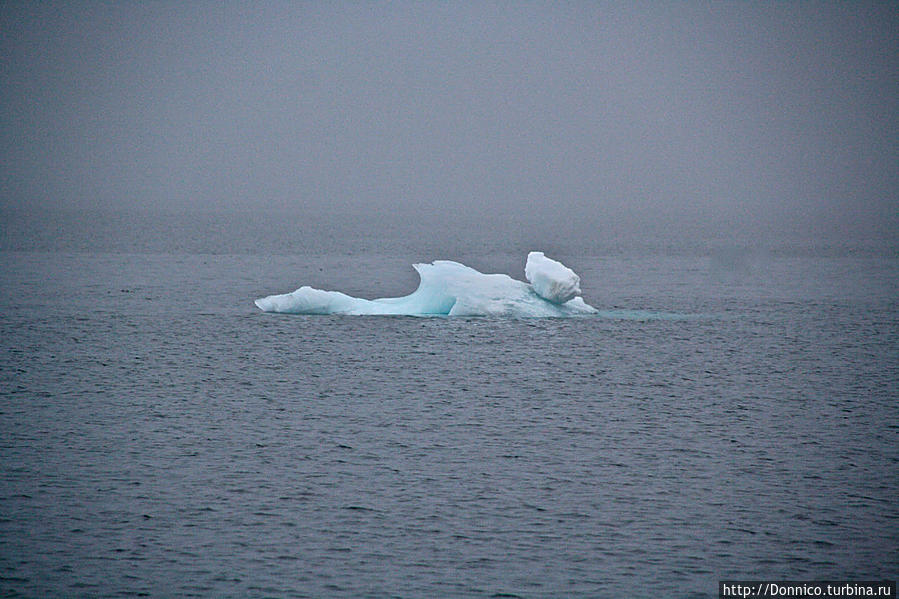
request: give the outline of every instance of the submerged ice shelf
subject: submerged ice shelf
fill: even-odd
[[[413,264],[421,279],[417,290],[408,296],[394,298],[366,299],[353,297],[337,291],[325,291],[305,286],[291,293],[267,296],[256,300],[255,304],[263,311],[296,314],[309,314],[461,316],[560,317],[593,314],[598,312],[580,297],[580,277],[557,261],[548,258],[541,252],[530,252],[525,270],[527,282],[518,281],[504,274],[485,274],[457,262],[440,260],[427,264]]]

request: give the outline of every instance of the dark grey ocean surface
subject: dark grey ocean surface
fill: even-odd
[[[402,219],[275,214],[2,213],[0,255],[0,596],[312,597],[716,597],[718,579],[897,579],[899,570],[899,256],[894,239],[831,242],[787,233],[745,237],[617,231],[613,223],[426,221],[416,229]],[[585,300],[603,311],[597,318],[535,319],[297,316],[263,314],[253,299],[307,285],[368,297],[409,294],[418,282],[411,263],[446,258],[521,279],[527,250],[543,250],[580,273]]]

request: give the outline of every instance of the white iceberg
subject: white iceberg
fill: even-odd
[[[570,269],[559,262],[546,257],[543,252],[534,251],[528,254],[525,270],[525,275],[536,293],[541,297],[555,304],[563,304],[579,296],[581,292],[580,285],[580,277]]]
[[[598,311],[571,292],[579,293],[579,277],[566,267],[538,252],[532,252],[528,260],[529,267],[534,256],[532,270],[528,278],[531,284],[516,280],[504,274],[485,274],[457,262],[441,260],[428,264],[414,264],[421,280],[417,290],[408,296],[395,298],[367,299],[357,298],[335,291],[325,291],[305,286],[291,293],[267,296],[254,301],[262,311],[295,314],[308,314],[460,316],[560,317],[594,314]]]

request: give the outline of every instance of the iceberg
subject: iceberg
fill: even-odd
[[[528,283],[514,279],[504,274],[485,274],[455,261],[440,260],[427,264],[413,264],[420,277],[419,287],[411,295],[394,298],[366,299],[353,297],[337,291],[326,291],[304,286],[291,293],[272,295],[255,300],[255,305],[265,312],[301,314],[452,316],[561,317],[596,314],[597,310],[580,298],[579,278],[575,273],[560,263],[545,257],[542,252],[532,252],[528,257],[526,272]]]
[[[543,252],[534,252],[528,254],[525,270],[526,279],[530,282],[535,292],[541,297],[555,304],[563,304],[580,295],[580,277],[570,269],[559,262],[546,257]]]

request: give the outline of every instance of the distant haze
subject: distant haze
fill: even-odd
[[[731,2],[416,3],[4,2],[0,8],[2,154],[0,206],[7,208],[104,208],[401,212],[414,216],[471,212],[493,217],[520,214],[590,218],[696,219],[738,227],[774,221],[853,232],[896,232],[899,216],[899,3]]]

